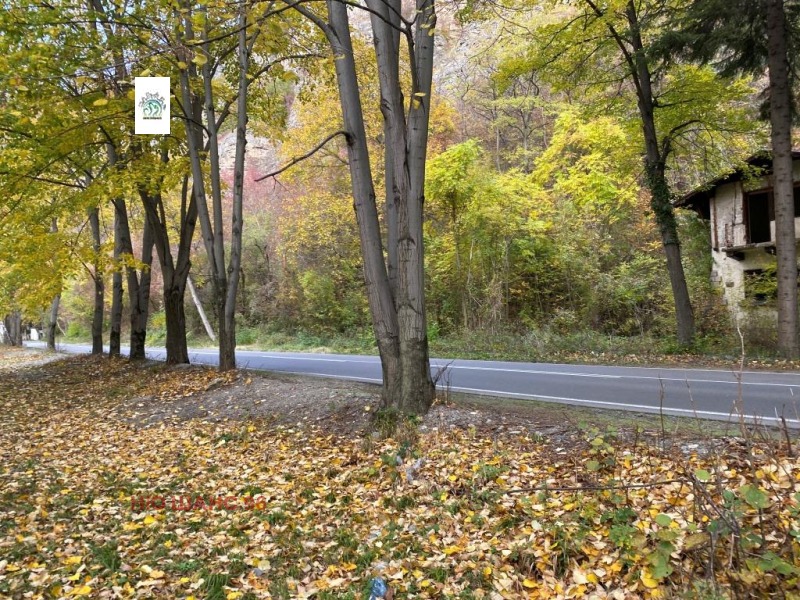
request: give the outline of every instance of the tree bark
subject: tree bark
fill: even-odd
[[[230,259],[223,309],[224,335],[221,328],[219,337],[220,363],[220,370],[232,369],[236,367],[235,349],[236,345],[236,322],[235,318],[241,269],[243,214],[244,175],[246,146],[246,134],[248,121],[247,104],[249,81],[247,76],[250,57],[250,48],[248,44],[246,10],[240,6],[239,18],[238,56],[239,66],[239,80],[237,102],[236,146],[234,161],[233,201],[232,212]]]
[[[94,270],[93,274],[94,288],[94,303],[92,324],[91,328],[92,342],[92,354],[103,354],[104,296],[105,287],[104,284],[104,275],[100,267],[101,236],[99,218],[99,209],[95,207],[88,212],[93,241],[94,259]]]
[[[112,274],[112,301],[110,319],[109,356],[121,356],[121,332],[123,301],[123,273],[119,263],[121,257],[123,252],[122,245],[121,219],[118,211],[115,208],[114,229],[114,270]]]
[[[408,136],[406,156],[409,179],[408,195],[399,208],[399,290],[397,304],[401,351],[403,387],[401,410],[408,413],[426,413],[435,398],[435,388],[430,375],[425,297],[423,215],[425,173],[430,115],[434,50],[434,35],[436,20],[434,0],[416,0],[417,15],[415,27],[415,53],[411,61],[411,67],[414,71],[411,104],[408,117]]]
[[[52,301],[48,315],[48,319],[46,335],[46,341],[48,350],[54,351],[56,348],[56,341],[57,321],[61,295],[57,294]]]
[[[408,413],[426,413],[436,393],[430,375],[424,295],[422,212],[424,197],[424,174],[427,144],[435,17],[432,0],[418,0],[414,52],[411,56],[412,82],[411,108],[406,123],[399,74],[399,2],[369,2],[380,85],[385,136],[384,169],[391,192],[387,189],[387,210],[389,215],[396,213],[396,223],[391,221],[387,243],[395,246],[388,251],[390,266],[385,264],[377,208],[346,6],[335,0],[327,0],[328,22],[320,24],[336,57],[335,68],[347,139],[348,155],[356,216],[358,221],[367,293],[375,333],[382,362],[384,406]],[[396,259],[396,281],[389,275]]]
[[[21,315],[20,311],[14,311],[7,315],[4,320],[6,341],[10,346],[22,346],[22,328]]]
[[[140,260],[142,264],[141,274],[137,277],[136,269],[128,268],[128,281],[130,301],[130,324],[131,328],[129,358],[133,360],[141,360],[146,357],[145,350],[151,282],[151,272],[154,242],[151,224],[145,218],[142,241],[142,254]]]
[[[48,320],[46,334],[46,341],[48,350],[54,351],[56,348],[56,332],[58,324],[57,321],[61,295],[60,292],[53,298],[48,315]],[[51,233],[58,233],[58,223],[56,218],[54,217],[51,222]],[[61,285],[59,285],[59,289],[61,289]]]
[[[188,348],[186,340],[186,326],[184,300],[185,288],[181,283],[173,279],[169,284],[165,280],[164,289],[164,304],[167,332],[165,344],[168,364],[189,364]]]
[[[237,101],[236,145],[235,151],[232,214],[229,263],[226,267],[217,121],[214,105],[212,65],[207,60],[201,68],[204,96],[201,109],[196,110],[193,122],[187,124],[187,140],[192,176],[192,182],[203,241],[207,254],[214,295],[213,305],[218,324],[219,369],[223,371],[235,368],[236,325],[235,318],[241,265],[244,169],[246,147],[248,76],[251,50],[260,30],[254,30],[248,38],[247,12],[244,6],[239,6],[237,52],[239,62]],[[190,75],[196,75],[196,69],[193,65],[181,72],[181,93],[184,106],[201,106],[190,84]],[[204,145],[203,137],[204,129],[208,137],[208,155],[210,166],[210,191],[207,195],[202,166]],[[187,10],[184,25],[186,38],[194,38],[194,23],[191,12]],[[207,23],[199,34],[203,42],[201,46],[203,53],[210,55]],[[212,210],[209,210],[207,199],[210,194]],[[205,113],[205,127],[201,120]]]
[[[789,69],[787,51],[787,30],[783,0],[766,0],[767,10],[766,14],[767,24],[771,135],[774,185],[775,233],[777,268],[778,351],[787,358],[794,359],[800,357],[800,346],[798,342],[798,305],[797,282],[798,272],[796,250],[793,180],[791,94],[789,80]]]
[[[630,41],[633,51],[632,56],[623,46],[624,42],[618,38],[621,49],[628,59],[637,94],[638,105],[646,149],[645,168],[647,185],[651,194],[651,207],[658,226],[665,255],[674,300],[678,343],[683,346],[691,345],[694,340],[695,322],[681,257],[681,250],[672,200],[672,196],[666,176],[666,161],[669,148],[669,139],[665,139],[665,148],[660,143],[655,123],[652,78],[642,40],[635,3],[628,2],[626,13],[630,30]]]
[[[163,296],[167,326],[166,352],[168,364],[189,363],[186,335],[185,313],[183,305],[186,283],[189,274],[191,242],[197,217],[196,204],[193,193],[189,193],[186,178],[182,190],[182,205],[177,258],[173,257],[171,248],[162,196],[160,190],[152,193],[140,185],[139,192],[146,213],[161,269],[163,281]],[[140,306],[140,310],[146,310],[146,302]],[[149,295],[149,275],[147,289]]]

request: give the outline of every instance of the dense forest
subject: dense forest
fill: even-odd
[[[708,226],[696,213],[673,207],[678,198],[763,150],[774,150],[775,164],[790,151],[798,3],[791,1],[585,0],[442,3],[369,0],[358,2],[123,0],[48,3],[13,0],[0,15],[0,303],[9,332],[25,321],[56,335],[92,340],[97,353],[110,339],[112,355],[130,338],[132,357],[143,356],[145,344],[166,344],[171,362],[188,361],[188,345],[219,339],[222,368],[235,366],[234,346],[330,347],[381,351],[386,389],[398,386],[392,402],[413,411],[411,396],[429,402],[427,367],[428,345],[444,353],[538,358],[550,351],[669,352],[679,350],[730,352],[739,347],[738,324],[749,349],[797,353],[796,316],[796,260],[779,249],[776,303],[785,335],[759,319],[734,323],[711,279]],[[171,76],[171,135],[135,136],[133,78]]]

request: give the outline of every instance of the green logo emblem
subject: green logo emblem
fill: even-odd
[[[156,92],[147,92],[140,101],[139,105],[142,111],[142,118],[146,120],[160,120],[164,111],[166,108],[166,104],[163,97]]]

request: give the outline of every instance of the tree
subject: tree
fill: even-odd
[[[115,248],[111,348],[111,353],[118,353],[122,298],[122,272],[126,270],[131,309],[131,358],[143,358],[149,291],[149,265],[153,247],[145,229],[142,262],[134,261],[127,206],[119,191],[134,192],[125,183],[117,156],[127,144],[126,132],[130,131],[128,108],[133,104],[126,94],[132,91],[128,70],[135,50],[125,50],[126,43],[135,48],[124,35],[127,25],[114,20],[121,9],[112,2],[93,0],[87,6],[64,3],[56,6],[18,1],[5,16],[3,44],[4,72],[14,72],[14,94],[5,96],[14,107],[26,107],[28,111],[12,110],[3,130],[6,152],[23,151],[28,160],[14,162],[14,168],[2,173],[18,180],[50,185],[45,196],[52,197],[56,189],[69,190],[71,198],[61,192],[57,201],[52,201],[55,225],[55,213],[74,219],[79,212],[87,212],[93,239],[93,253],[89,260],[95,264],[91,274],[96,286],[92,336],[94,352],[102,352],[104,282],[109,264],[102,238],[101,211],[111,200],[115,209]],[[45,280],[57,282],[55,294],[51,296],[47,344],[54,346],[56,320],[64,271],[55,268]],[[29,205],[31,188],[19,192],[27,196]],[[139,15],[130,11],[128,17],[134,21]],[[66,218],[61,226],[72,224]],[[106,148],[105,154],[96,150]]]
[[[788,40],[789,34],[782,0],[766,0],[766,9],[770,111],[775,207],[777,271],[778,324],[778,348],[787,358],[797,358],[800,354],[800,344],[798,340],[798,299],[797,284],[798,274],[795,225],[792,143],[792,97],[790,83],[788,53],[789,45]]]
[[[734,100],[741,100],[746,87],[737,82],[709,79],[701,70],[675,66],[671,69],[653,57],[651,45],[676,3],[657,1],[636,2],[632,0],[571,0],[557,22],[539,27],[534,35],[534,44],[528,55],[509,60],[507,66],[512,72],[523,68],[534,69],[557,89],[564,89],[564,85],[596,90],[590,99],[605,110],[634,101],[644,154],[644,182],[650,193],[650,208],[658,226],[674,300],[678,342],[683,345],[692,344],[695,331],[694,315],[682,263],[680,243],[673,204],[673,193],[668,174],[670,161],[683,144],[695,145],[724,132],[745,130],[741,112],[732,108]]]
[[[327,19],[304,6],[292,5],[318,26],[325,35],[333,53],[346,140],[356,216],[358,221],[368,301],[382,365],[384,406],[407,413],[426,413],[433,401],[435,390],[431,377],[428,350],[426,307],[424,298],[423,223],[424,184],[430,112],[436,14],[433,0],[417,0],[414,18],[403,18],[400,0],[368,0],[365,7],[370,16],[380,87],[381,109],[384,119],[384,146],[386,249],[385,259],[371,163],[365,128],[361,95],[346,3],[339,0],[326,0]],[[402,88],[400,40],[405,39],[411,81],[408,110]]]
[[[237,299],[241,272],[245,159],[251,90],[266,73],[278,78],[290,79],[295,76],[282,68],[282,62],[313,57],[314,53],[287,54],[283,49],[287,45],[283,31],[292,29],[290,25],[281,26],[268,20],[288,10],[277,8],[272,3],[240,2],[234,18],[223,5],[222,10],[213,3],[202,4],[196,9],[187,2],[181,6],[180,47],[195,51],[178,51],[180,100],[186,119],[185,131],[191,175],[191,184],[213,287],[215,311],[217,315],[220,371],[235,368],[236,320]],[[231,112],[235,112],[235,133],[236,143],[233,170],[231,222],[229,234],[229,260],[226,265],[226,252],[223,201],[223,185],[220,168],[219,138],[221,127]],[[230,95],[221,102],[216,91],[220,86]],[[207,154],[208,186],[204,168]],[[269,33],[269,40],[261,35],[265,32]]]

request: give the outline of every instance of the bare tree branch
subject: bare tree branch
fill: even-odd
[[[328,136],[312,149],[308,152],[300,156],[292,158],[286,165],[273,172],[258,178],[254,181],[259,182],[270,177],[274,177],[287,170],[294,165],[304,160],[309,158],[322,149],[326,144],[337,136],[342,135],[347,139],[351,136],[346,130],[338,130]]]

